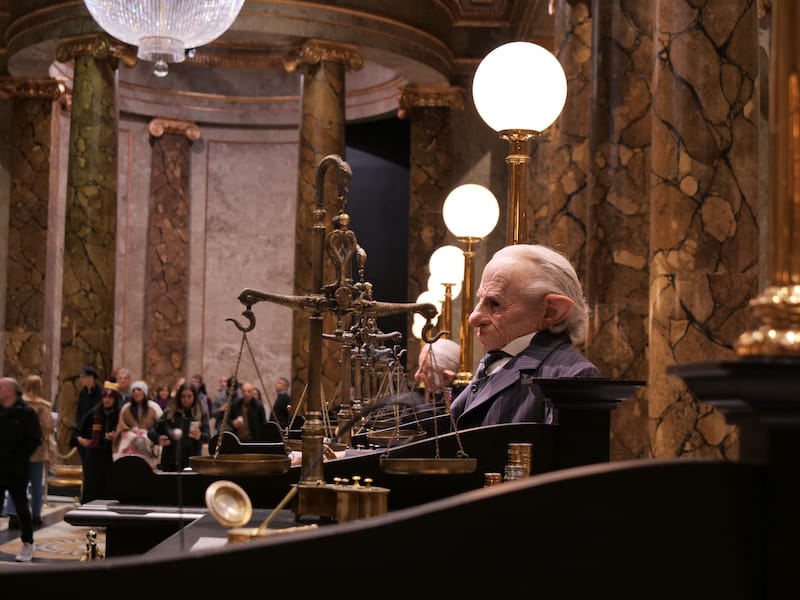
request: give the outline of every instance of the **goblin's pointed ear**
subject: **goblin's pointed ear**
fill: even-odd
[[[555,294],[548,294],[545,298],[545,310],[543,318],[543,324],[544,328],[550,328],[566,320],[570,313],[574,305],[574,301],[566,296]]]

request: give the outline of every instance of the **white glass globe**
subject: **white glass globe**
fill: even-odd
[[[455,245],[446,245],[438,248],[433,252],[429,260],[429,271],[432,277],[435,277],[437,281],[445,283],[460,284],[462,282],[464,273],[464,260],[463,251]],[[432,289],[430,285],[428,289]]]
[[[489,189],[483,186],[475,184],[464,184],[452,190],[445,199],[442,211],[445,224],[449,231],[458,238],[472,238],[481,239],[487,236],[496,226],[499,216],[499,207],[497,199]]]
[[[475,106],[482,119],[495,131],[522,130],[541,132],[552,124],[559,116],[565,103],[567,92],[567,81],[563,68],[557,58],[549,51],[540,45],[529,42],[510,42],[494,49],[485,56],[477,67],[473,80],[472,91]]]

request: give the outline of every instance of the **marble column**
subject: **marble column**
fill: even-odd
[[[595,0],[592,6],[594,50],[592,65],[595,85],[589,150],[592,187],[591,192],[587,248],[592,267],[588,272],[586,294],[593,314],[587,336],[587,355],[605,375],[613,378],[646,380],[648,371],[649,251],[650,204],[649,200],[652,102],[649,84],[653,71],[653,31],[656,4],[647,3],[628,5],[619,1],[605,2]],[[647,397],[644,389],[625,401],[612,413],[610,457],[620,459],[648,456],[650,452],[648,425]]]
[[[592,101],[592,20],[588,2],[561,0],[554,14],[554,46],[552,50],[564,69],[568,84],[567,100],[560,116],[531,146],[533,155],[531,163],[532,186],[528,201],[529,226],[528,239],[535,243],[547,244],[564,253],[575,267],[580,277],[585,278],[586,270],[587,219],[589,195],[591,189],[589,143],[591,124],[591,111],[587,110]]]
[[[442,218],[442,205],[452,186],[449,150],[451,139],[450,111],[464,109],[464,89],[457,87],[409,86],[404,87],[400,96],[398,116],[410,119],[410,186],[409,209],[408,268],[408,301],[414,301],[418,295],[427,289],[429,275],[428,262],[432,253],[439,247],[448,243],[446,239],[449,234]],[[407,371],[412,374],[416,369],[420,343],[411,333],[412,320],[410,318],[406,334],[407,360]],[[451,339],[456,337],[455,332],[451,332]]]
[[[192,143],[200,138],[200,130],[196,123],[156,117],[148,125],[152,148],[148,237],[145,285],[145,312],[143,376],[148,383],[154,386],[186,376],[187,325],[190,256],[189,235],[189,215],[190,148]]]
[[[10,179],[7,259],[5,305],[5,332],[3,374],[20,380],[29,374],[42,374],[45,370],[45,318],[46,314],[45,281],[47,270],[48,226],[48,205],[51,194],[50,157],[53,102],[59,99],[65,91],[65,86],[53,79],[6,78],[0,81],[0,97],[13,99],[10,120],[10,140],[9,163]]]
[[[654,457],[690,456],[732,458],[738,457],[738,435],[719,412],[693,399],[680,379],[665,375],[668,364],[734,358],[733,343],[745,328],[746,305],[758,290],[758,120],[759,116],[757,10],[753,0],[734,0],[714,4],[713,11],[686,1],[659,1],[654,36],[655,69],[652,82],[653,100],[650,212],[650,331],[648,395],[652,450]]]
[[[108,377],[112,371],[114,313],[117,161],[117,107],[116,102],[117,60],[107,39],[99,35],[64,42],[57,50],[57,59],[61,62],[75,61],[70,123],[63,266],[63,301],[61,319],[61,349],[59,365],[60,388],[57,407],[64,427],[59,444],[66,450],[68,427],[73,424],[80,383],[80,369],[87,364],[95,365],[101,378]]]
[[[325,156],[335,153],[345,159],[345,75],[348,69],[360,69],[364,61],[354,45],[312,39],[306,42],[297,53],[285,60],[285,68],[290,71],[299,70],[302,75],[301,109],[295,247],[294,292],[299,295],[320,290],[312,290],[312,262],[318,259],[311,254],[311,233],[314,220],[313,211],[315,187],[314,181],[318,165]],[[294,310],[292,341],[292,397],[298,400],[302,397],[308,379],[309,315]],[[333,399],[340,373],[338,348],[333,344],[325,343],[323,347],[322,383],[324,399],[329,402]],[[336,200],[334,170],[329,170],[324,196],[326,200]],[[325,284],[334,280],[334,272],[326,256]],[[331,332],[334,328],[332,320],[326,317],[324,330]],[[328,219],[336,213],[336,208],[332,205],[327,207]]]

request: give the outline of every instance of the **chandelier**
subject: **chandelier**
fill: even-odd
[[[209,43],[224,33],[233,24],[245,0],[83,0],[91,15],[104,31],[121,41],[138,47],[137,55],[139,59],[155,63],[153,73],[161,78],[168,74],[168,63],[181,63],[185,58],[186,52]]]

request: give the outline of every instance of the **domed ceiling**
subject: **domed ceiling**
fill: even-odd
[[[202,122],[292,126],[298,122],[300,78],[297,72],[286,71],[285,64],[311,38],[356,45],[364,65],[347,73],[347,117],[350,121],[366,119],[396,111],[399,94],[404,85],[469,85],[472,73],[484,54],[505,41],[528,39],[550,47],[552,23],[547,0],[331,0],[324,2],[300,0],[247,0],[232,27],[210,45],[199,48],[183,63],[170,65],[169,74],[161,79],[152,74],[153,63],[138,61],[134,66],[119,65],[119,109],[133,115],[174,117]],[[4,46],[0,47],[0,69],[19,77],[59,77],[69,82],[72,65],[55,62],[57,46],[72,37],[100,31],[81,0],[0,0],[0,29]]]

